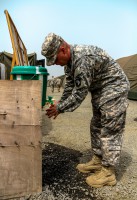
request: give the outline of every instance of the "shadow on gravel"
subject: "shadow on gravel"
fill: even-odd
[[[47,117],[45,113],[47,112],[43,110],[42,117],[42,135],[45,136],[49,134],[49,133],[52,129],[52,124],[51,119]]]
[[[122,151],[121,154],[120,162],[119,165],[116,166],[116,170],[117,180],[120,181],[127,169],[130,165],[132,161],[132,158],[130,154],[126,152]]]
[[[45,148],[43,151],[43,164],[42,168],[43,180],[43,188],[45,191],[47,187],[48,188],[50,189],[54,195],[55,199],[59,199],[58,196],[62,195],[62,200],[64,199],[65,200],[69,199],[74,200],[94,200],[97,198],[93,197],[92,188],[88,187],[89,186],[85,183],[85,179],[87,175],[86,176],[80,173],[75,169],[77,164],[79,163],[80,157],[82,157],[82,153],[78,151],[64,147],[56,144],[50,143],[46,144]]]

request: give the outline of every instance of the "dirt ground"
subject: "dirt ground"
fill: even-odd
[[[79,108],[72,113],[68,113],[60,114],[56,120],[50,119],[45,115],[45,111],[46,107],[42,110],[42,123],[43,145],[43,165],[42,167],[43,189],[42,193],[32,196],[27,197],[24,199],[35,200],[103,200],[137,200],[137,101],[129,100],[129,105],[127,113],[126,126],[125,132],[123,140],[123,148],[122,148],[120,164],[116,168],[117,185],[112,187],[106,186],[105,187],[96,189],[88,186],[85,182],[85,180],[88,175],[84,175],[78,172],[75,168],[78,163],[87,161],[91,158],[92,154],[91,150],[90,133],[89,126],[92,115],[91,100],[90,94],[89,94]],[[59,94],[56,89],[52,94],[49,87],[46,95],[53,96],[55,100],[59,100],[63,89]]]

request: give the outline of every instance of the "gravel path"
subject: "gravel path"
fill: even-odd
[[[66,113],[58,116],[57,120],[49,119],[45,116],[45,111],[43,110],[42,130],[43,136],[43,192],[39,194],[32,196],[28,196],[24,198],[20,198],[20,200],[111,200],[137,200],[137,132],[137,101],[129,100],[129,106],[127,114],[126,124],[126,128],[124,136],[123,145],[121,156],[120,164],[116,168],[116,176],[118,181],[116,186],[112,187],[105,186],[105,187],[96,189],[88,186],[85,182],[86,175],[81,174],[75,169],[76,165],[80,162],[84,162],[88,161],[91,157],[92,153],[90,149],[90,139],[89,126],[90,120],[92,116],[92,111],[90,101],[90,95],[88,95],[86,99],[78,109],[72,113]],[[58,100],[61,94],[56,92],[53,94],[51,94],[49,89],[48,91],[48,95],[52,95],[57,100]]]

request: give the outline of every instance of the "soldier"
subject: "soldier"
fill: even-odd
[[[60,92],[61,84],[61,79],[59,78],[56,79],[56,84],[58,91],[59,92]]]
[[[94,172],[94,173],[86,178],[87,184],[93,187],[101,187],[105,185],[116,185],[115,166],[119,161],[122,143],[122,137],[125,126],[126,112],[128,105],[127,95],[130,87],[128,79],[117,62],[112,58],[102,49],[91,45],[70,45],[59,36],[53,33],[47,35],[43,44],[41,53],[46,57],[47,65],[58,65],[65,66],[66,84],[61,98],[59,103],[47,109],[47,114],[49,118],[52,117],[56,118],[60,113],[67,112],[71,112],[78,108],[88,93],[88,90],[92,95],[92,99],[93,117],[90,126],[93,155],[92,159],[88,163],[82,164],[78,164],[76,168],[81,172],[85,173]]]
[[[52,78],[50,82],[51,92],[53,93],[54,92],[55,82],[54,76],[52,76]]]

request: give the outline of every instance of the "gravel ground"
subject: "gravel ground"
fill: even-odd
[[[90,93],[82,104],[77,110],[72,113],[66,113],[58,116],[57,120],[49,119],[45,115],[45,111],[43,110],[42,126],[43,140],[43,185],[43,192],[39,194],[33,195],[34,196],[29,195],[19,199],[22,200],[111,200],[137,200],[137,135],[137,101],[129,100],[129,105],[127,114],[126,125],[121,156],[120,164],[116,166],[117,185],[112,187],[105,186],[105,187],[96,189],[88,186],[85,182],[86,175],[81,174],[75,169],[76,165],[80,162],[86,162],[91,158],[92,154],[90,147],[91,146],[90,139],[89,124],[92,116],[92,112],[90,100]],[[58,94],[56,90],[52,95],[49,88],[47,94],[53,96],[57,100],[60,98],[61,92]]]

